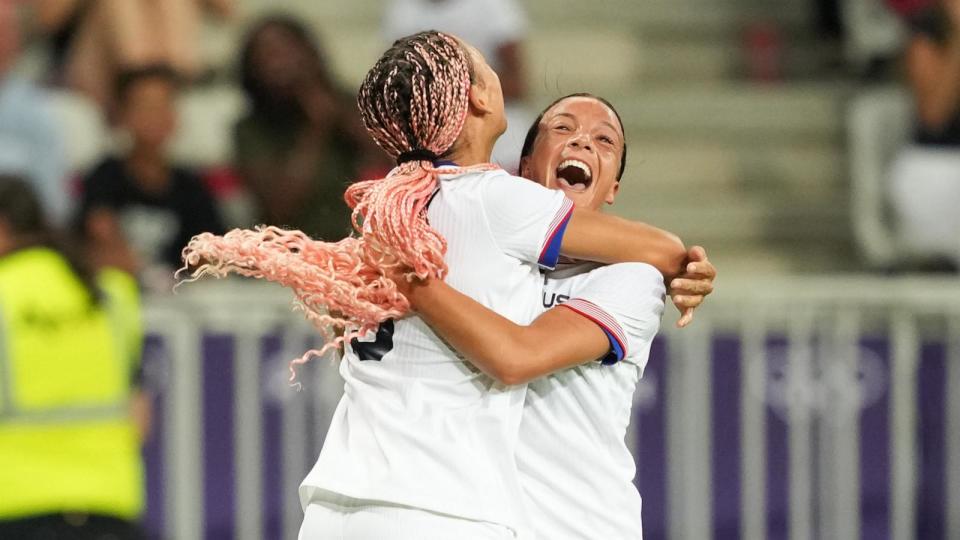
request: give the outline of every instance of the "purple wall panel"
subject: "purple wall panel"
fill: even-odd
[[[922,348],[921,361],[918,372],[918,417],[920,482],[918,492],[917,538],[933,540],[946,540],[945,519],[945,417],[943,413],[946,402],[945,396],[946,367],[945,346],[938,344],[925,344]]]
[[[889,442],[890,438],[889,423],[890,391],[884,391],[875,402],[865,404],[866,408],[861,411],[860,428],[860,459],[862,540],[868,540],[889,538],[889,503],[890,463]],[[883,373],[889,373],[890,361],[890,352],[889,343],[885,340],[872,338],[861,340],[861,354],[878,359]]]
[[[209,335],[204,338],[204,356],[203,373],[204,395],[202,400],[203,412],[204,451],[203,456],[204,484],[204,503],[206,540],[227,540],[233,537],[235,480],[233,472],[234,468],[234,391],[233,387],[234,375],[233,361],[234,345],[231,336]]]
[[[209,335],[204,338],[203,395],[204,445],[203,465],[206,482],[203,497],[207,540],[231,539],[234,533],[233,342],[228,336]],[[712,408],[713,524],[716,540],[736,539],[741,535],[740,426],[741,372],[744,366],[738,337],[719,335],[712,340]],[[634,421],[639,425],[637,445],[637,482],[642,495],[645,538],[653,540],[667,537],[667,468],[665,396],[669,373],[664,339],[658,338],[652,346],[650,360],[636,398]],[[860,421],[860,434],[862,539],[889,538],[889,394],[887,384],[890,348],[886,338],[863,338],[860,349],[865,363],[874,367],[884,385],[865,405]],[[921,481],[918,505],[918,538],[944,539],[944,446],[945,361],[943,344],[931,343],[923,346],[918,381],[918,435]],[[264,515],[265,539],[281,538],[283,501],[280,403],[267,380],[276,372],[279,340],[272,337],[264,341],[264,441]],[[768,539],[787,538],[788,506],[788,429],[783,412],[768,406],[766,415],[767,467],[767,517]],[[164,517],[162,479],[162,434],[156,432],[145,448],[148,509],[144,525],[158,539]],[[766,342],[769,357],[765,394],[769,402],[774,402],[777,385],[783,373],[784,338],[775,336]],[[147,343],[145,366],[161,362],[162,343],[152,337]],[[156,428],[162,427],[162,390],[156,399]]]
[[[264,383],[261,388],[264,393],[263,418],[264,445],[263,449],[264,463],[263,468],[264,534],[267,539],[281,539],[283,529],[282,518],[283,514],[282,505],[284,501],[282,490],[282,465],[283,461],[282,444],[282,408],[280,398],[270,393],[275,387],[273,383],[277,382],[272,368],[279,367],[275,360],[281,352],[282,344],[279,338],[271,337],[264,341],[264,360],[261,365]],[[294,389],[283,385],[277,390],[282,393],[294,393]]]
[[[645,539],[652,540],[666,538],[667,525],[666,510],[667,497],[666,484],[666,431],[664,401],[666,390],[666,351],[664,339],[659,337],[652,344],[649,360],[644,372],[644,377],[637,392],[633,422],[639,422],[639,430],[636,456],[638,463],[638,472],[636,480],[643,502],[642,511]]]
[[[712,446],[713,530],[715,540],[734,540],[740,538],[741,519],[741,465],[740,461],[741,433],[740,403],[741,397],[741,367],[742,363],[740,343],[736,337],[727,336],[714,339],[712,351],[712,376],[714,383],[712,389]]]
[[[143,366],[145,387],[154,394],[153,405],[153,431],[148,438],[143,449],[146,488],[146,513],[144,517],[144,528],[151,533],[151,539],[159,539],[164,517],[163,506],[163,456],[162,440],[159,431],[165,420],[163,392],[158,390],[163,388],[163,383],[158,380],[156,373],[162,373],[165,368],[164,350],[162,341],[155,337],[148,337],[144,342]]]
[[[776,411],[768,405],[766,409],[767,479],[767,499],[766,503],[767,519],[767,538],[771,540],[788,539],[789,502],[788,498],[789,488],[789,464],[788,441],[789,431],[783,411]],[[764,390],[765,399],[769,402],[771,398],[771,385],[779,385],[784,375],[784,364],[776,360],[785,360],[783,353],[787,340],[782,337],[768,338],[765,344],[767,355],[767,375]]]

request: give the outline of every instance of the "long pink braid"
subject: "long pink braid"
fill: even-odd
[[[362,236],[331,243],[313,240],[301,232],[261,226],[253,230],[234,230],[222,236],[205,233],[194,237],[182,251],[186,269],[191,269],[190,281],[209,275],[221,277],[231,273],[273,281],[292,289],[305,316],[329,341],[319,350],[311,350],[291,363],[291,380],[295,377],[294,366],[373,329],[386,319],[400,317],[409,312],[409,304],[383,270],[392,267],[410,268],[417,277],[444,277],[446,242],[426,221],[426,207],[438,184],[440,171],[429,160],[402,162],[383,179],[360,181],[347,188],[345,202],[353,209],[353,226]],[[432,30],[398,40],[368,73],[358,95],[358,104],[366,129],[380,147],[395,159],[405,153],[426,151],[438,157],[451,148],[459,136],[468,112],[472,66],[461,44],[453,37]],[[494,167],[486,164],[464,168],[443,168],[441,173],[455,175]],[[332,339],[332,327],[344,330],[341,336]]]

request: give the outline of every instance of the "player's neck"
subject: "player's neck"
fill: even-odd
[[[490,162],[493,147],[496,140],[489,135],[485,126],[480,122],[473,122],[468,118],[460,135],[454,145],[450,154],[443,159],[451,161],[462,167],[466,167]]]

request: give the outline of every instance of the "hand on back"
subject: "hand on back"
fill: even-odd
[[[702,303],[706,296],[713,292],[713,283],[717,274],[716,268],[708,259],[704,247],[694,246],[688,250],[688,262],[684,272],[671,281],[669,285],[669,293],[674,304],[682,315],[677,323],[677,327],[682,328],[692,323],[694,310]]]

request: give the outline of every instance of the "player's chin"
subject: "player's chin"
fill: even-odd
[[[559,186],[559,188],[574,204],[577,208],[586,208],[590,207],[592,198],[592,189],[582,190],[565,186]]]

